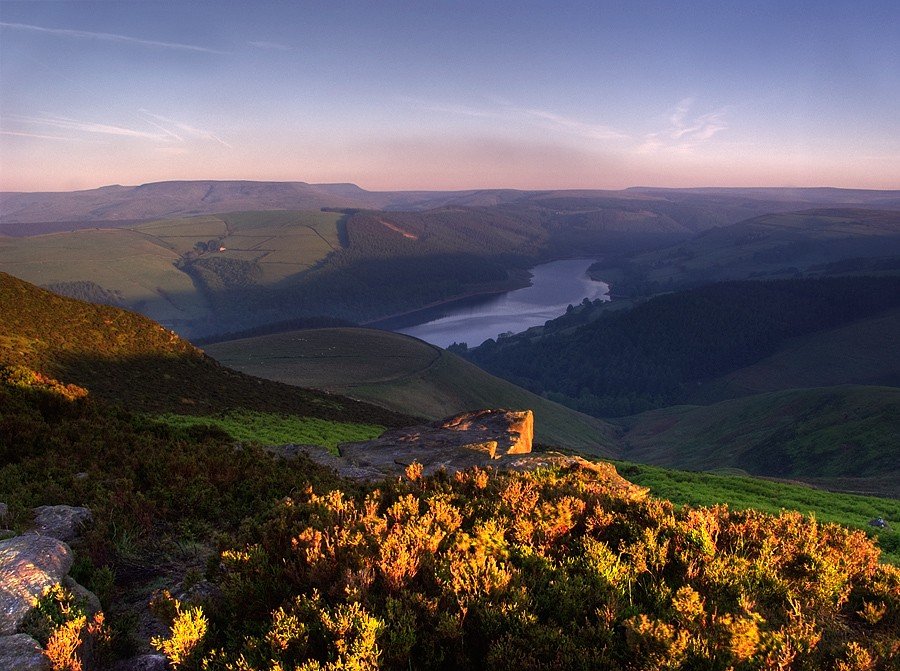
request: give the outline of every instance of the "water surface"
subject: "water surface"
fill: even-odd
[[[584,298],[609,300],[609,287],[606,283],[591,280],[585,273],[594,260],[588,259],[570,259],[542,264],[532,269],[532,286],[489,297],[455,303],[421,314],[427,320],[416,325],[395,329],[399,332],[416,337],[443,348],[455,342],[464,342],[473,348],[489,338],[497,338],[499,334],[510,332],[517,333],[562,315],[570,304],[579,304]]]

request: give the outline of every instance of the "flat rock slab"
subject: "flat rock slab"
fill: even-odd
[[[443,469],[452,472],[476,466],[499,466],[499,462],[511,456],[530,453],[533,439],[533,414],[530,410],[518,411],[489,409],[462,413],[431,424],[403,428],[389,431],[373,441],[341,444],[339,448],[342,457],[352,466],[368,471],[376,471],[383,476],[402,473],[406,466],[414,462],[420,463],[426,476]]]
[[[6,636],[0,636],[0,670],[7,671],[50,671],[50,661],[44,654],[39,644],[31,637],[26,634],[17,634]]]
[[[72,553],[68,545],[55,538],[34,534],[28,534],[0,541],[0,635],[11,635],[16,633],[23,619],[47,589],[61,582],[71,568],[73,561]]]
[[[82,527],[89,523],[93,519],[90,510],[86,508],[62,505],[44,506],[33,509],[34,515],[34,524],[33,531],[41,535],[48,536],[67,542],[74,540]]]

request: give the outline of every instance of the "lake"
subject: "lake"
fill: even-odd
[[[421,322],[415,325],[392,329],[441,347],[446,347],[454,342],[464,342],[473,348],[489,338],[497,338],[498,334],[509,332],[517,333],[562,315],[570,304],[575,305],[582,302],[583,298],[609,300],[609,284],[592,280],[585,274],[594,259],[569,259],[542,264],[530,270],[533,276],[531,286],[494,296],[473,298],[447,304],[413,315],[421,318]]]

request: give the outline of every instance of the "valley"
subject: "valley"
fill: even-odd
[[[282,617],[330,617],[351,587],[388,632],[414,617],[439,633],[433,611],[477,602],[445,580],[443,571],[469,571],[462,549],[500,542],[511,550],[474,550],[528,593],[528,627],[514,647],[531,646],[559,622],[623,660],[635,653],[626,635],[606,644],[579,625],[583,599],[609,611],[613,628],[636,627],[636,617],[670,618],[654,595],[661,587],[647,557],[716,604],[718,588],[685,573],[710,564],[739,581],[750,561],[765,563],[755,575],[789,586],[791,603],[835,574],[847,577],[841,589],[886,603],[895,596],[885,582],[900,561],[898,343],[900,221],[894,211],[856,208],[877,202],[892,208],[892,193],[729,192],[469,192],[366,196],[349,187],[274,187],[270,204],[316,202],[317,209],[197,210],[198,185],[154,186],[145,202],[123,199],[106,211],[95,194],[85,197],[85,218],[159,213],[172,218],[119,222],[7,222],[0,244],[0,484],[13,534],[27,531],[35,508],[49,503],[88,507],[95,521],[74,545],[80,558],[77,579],[100,595],[118,658],[149,649],[147,602],[182,599],[217,628],[201,644],[206,665],[226,670],[242,659],[295,659],[257,635],[280,627]],[[494,454],[508,433],[450,448],[438,431],[502,409],[530,411],[527,455]],[[811,601],[811,607],[874,637],[866,644],[878,652],[891,645],[893,622],[871,625],[857,601],[846,607]],[[205,185],[225,206],[259,204],[261,185]],[[445,623],[452,635],[418,633],[422,655],[478,636]],[[767,632],[782,632],[783,603],[757,607]],[[443,530],[427,551],[410,541],[422,528]],[[312,558],[329,546],[341,551],[318,564],[296,559],[299,543]],[[610,579],[599,588],[580,563],[600,562]],[[795,567],[810,555],[819,567],[795,585]],[[382,638],[386,659],[405,659],[404,647]],[[310,589],[329,601],[285,603]],[[26,624],[27,634],[52,649],[42,629]],[[213,597],[189,596],[196,584],[212,584]],[[23,221],[39,197],[17,199]],[[369,321],[423,337],[356,326]],[[828,659],[837,654],[829,642],[809,658]],[[358,565],[371,582],[346,584]],[[809,210],[843,200],[857,209]],[[170,651],[174,625],[154,646]],[[759,585],[741,582],[741,594],[759,597]],[[477,615],[479,627],[495,616],[491,606]],[[561,587],[577,584],[576,600]],[[363,551],[347,539],[366,538]],[[316,533],[335,535],[318,546]]]

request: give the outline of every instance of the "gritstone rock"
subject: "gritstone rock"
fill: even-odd
[[[73,560],[70,548],[64,543],[54,538],[33,534],[28,534],[0,541],[0,635],[15,634],[23,619],[47,589],[61,582],[71,567]]]
[[[75,538],[81,528],[92,520],[91,512],[87,508],[62,505],[42,506],[34,509],[35,518],[33,532],[45,536],[49,536],[67,542]]]
[[[7,636],[0,636],[0,668],[4,671],[50,671],[50,661],[44,654],[39,644],[31,637],[26,634],[16,634]]]

